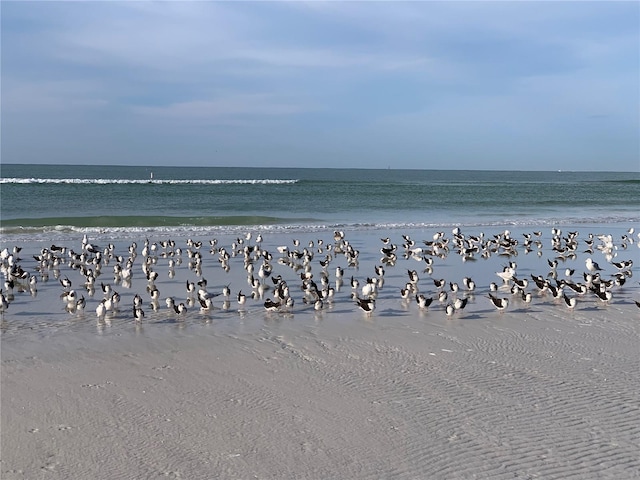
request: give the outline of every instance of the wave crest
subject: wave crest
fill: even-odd
[[[131,184],[174,185],[189,184],[212,185],[237,184],[249,185],[252,184],[262,185],[277,184],[294,184],[300,181],[296,179],[105,179],[95,178],[91,179],[77,178],[15,178],[0,178],[0,184],[84,184],[95,185],[118,184]]]

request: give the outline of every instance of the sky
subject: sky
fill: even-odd
[[[287,167],[640,171],[640,3],[633,1],[473,1],[233,2],[211,1],[157,2],[1,1],[1,163]]]

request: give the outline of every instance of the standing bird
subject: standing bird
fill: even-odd
[[[453,306],[455,309],[456,310],[461,310],[465,308],[467,304],[468,300],[468,298],[459,298],[454,301]]]
[[[103,319],[105,317],[107,310],[105,303],[106,303],[106,299],[102,299],[98,304],[96,308],[96,314],[99,319]]]
[[[240,291],[239,290],[237,297],[237,301],[240,306],[244,305],[246,301],[246,296]]]
[[[422,294],[418,294],[417,296],[416,294],[416,301],[419,307],[419,308],[424,309],[428,308],[431,304],[433,302],[433,298],[431,297],[426,297],[426,296]]]
[[[83,295],[76,301],[76,306],[75,308],[76,312],[83,312],[86,305],[86,301]]]
[[[586,268],[591,272],[602,271],[602,268],[595,262],[589,257],[585,261]]]
[[[476,284],[475,286],[475,282],[472,279],[468,277],[464,277],[463,280],[463,284],[467,290],[471,291],[475,290]]]
[[[133,305],[133,315],[136,322],[141,322],[144,317],[144,312],[140,306]]]
[[[493,304],[499,311],[503,311],[508,307],[509,299],[507,298],[500,298],[495,296],[490,293],[488,295],[490,299]]]
[[[375,299],[361,298],[356,297],[355,299],[358,306],[358,307],[368,315],[369,315],[374,311],[375,307]]]
[[[577,299],[574,297],[569,297],[565,294],[563,294],[564,301],[566,306],[570,309],[574,309],[577,303]]]

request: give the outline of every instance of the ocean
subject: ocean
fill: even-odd
[[[6,240],[41,240],[72,239],[86,233],[94,237],[105,235],[121,238],[135,238],[141,235],[173,235],[243,231],[253,227],[268,231],[313,231],[337,229],[394,229],[463,226],[541,226],[621,223],[632,224],[640,222],[640,172],[496,171],[357,169],[194,167],[157,167],[1,164],[0,169],[1,206],[0,232]]]

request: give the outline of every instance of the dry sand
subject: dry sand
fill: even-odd
[[[530,306],[514,299],[506,312],[497,312],[485,295],[503,258],[463,263],[452,255],[434,266],[433,276],[459,281],[462,273],[472,271],[479,284],[466,309],[448,317],[439,303],[424,311],[398,296],[412,258],[387,268],[375,311],[370,317],[355,308],[345,287],[321,312],[299,302],[292,313],[265,312],[260,301],[250,302],[245,312],[216,310],[204,316],[193,308],[185,319],[148,310],[144,322],[136,324],[129,313],[136,282],[147,283],[138,275],[122,302],[122,311],[107,325],[96,321],[93,299],[82,316],[60,312],[58,280],[42,283],[35,298],[19,293],[3,318],[1,387],[2,479],[223,478],[235,479],[301,478],[322,479],[371,478],[470,479],[474,478],[619,479],[640,478],[640,311],[632,301],[640,296],[635,276],[614,292],[614,299],[606,304],[588,295],[571,311],[547,294],[536,293]],[[378,233],[348,234],[363,249],[357,275],[364,279],[378,261]],[[523,273],[546,273],[547,246],[543,255],[516,259]],[[247,289],[242,273],[212,281]],[[183,266],[171,284],[180,285],[190,272]],[[421,291],[435,292],[429,276],[423,275]],[[638,259],[635,245],[621,256]],[[584,254],[571,264],[584,269]]]

